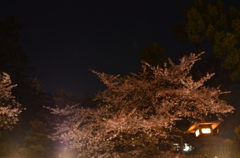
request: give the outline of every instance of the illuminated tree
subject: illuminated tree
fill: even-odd
[[[183,118],[187,118],[191,121],[201,121],[209,114],[216,114],[221,119],[221,114],[231,112],[235,109],[219,98],[219,95],[226,93],[217,88],[205,87],[204,82],[210,79],[213,74],[209,74],[197,81],[193,81],[190,71],[194,63],[198,60],[200,55],[190,54],[190,56],[185,56],[180,60],[180,64],[176,65],[169,59],[168,63],[162,68],[158,66],[152,66],[147,63],[143,62],[143,68],[141,72],[122,77],[93,71],[107,87],[106,91],[101,92],[96,96],[96,100],[100,100],[101,102],[98,108],[92,109],[79,107],[79,105],[69,106],[65,108],[49,108],[53,114],[61,115],[63,122],[56,126],[56,132],[52,135],[52,139],[57,139],[68,145],[68,147],[78,149],[80,156],[85,155],[92,157],[143,157],[160,155],[164,148],[161,144],[165,144],[175,135],[172,135],[176,121],[182,120]],[[148,68],[151,70],[144,71]]]
[[[12,88],[18,86],[16,85],[12,85],[11,82],[10,76],[6,73],[3,72],[0,77],[0,127],[6,128],[10,128],[11,129],[13,124],[16,124],[18,120],[18,116],[22,111],[21,104],[17,102],[14,98],[11,93]]]

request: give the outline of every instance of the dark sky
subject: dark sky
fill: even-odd
[[[193,46],[180,45],[173,36],[171,31],[172,27],[181,22],[183,18],[183,12],[186,6],[193,6],[193,0],[186,0],[182,1],[178,0],[164,1],[157,0],[153,1],[125,1],[125,2],[113,0],[112,1],[98,0],[94,1],[90,0],[51,0],[47,1],[41,0],[33,0],[29,1],[19,0],[5,0],[0,6],[0,20],[2,20],[4,15],[15,15],[16,20],[27,24],[23,30],[22,29],[20,42],[24,51],[29,57],[32,66],[36,66],[37,70],[33,75],[42,81],[46,90],[52,93],[57,89],[62,88],[73,93],[78,96],[83,94],[88,91],[96,92],[104,88],[103,84],[99,81],[96,75],[89,71],[89,69],[114,74],[126,74],[139,71],[140,67],[140,53],[151,43],[155,42],[161,45],[165,51],[166,57],[178,57],[178,52],[182,51],[188,54],[193,51]],[[240,1],[235,0],[222,0],[227,6],[232,5],[240,11]]]

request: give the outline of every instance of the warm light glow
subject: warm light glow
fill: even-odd
[[[201,128],[201,132],[204,134],[208,134],[211,133],[211,129],[209,128]]]
[[[197,138],[200,134],[200,133],[199,129],[195,131],[195,134]]]
[[[193,149],[193,147],[189,144],[185,143],[184,145],[184,149],[182,149],[186,152],[192,151]]]

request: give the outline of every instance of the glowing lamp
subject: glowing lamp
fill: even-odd
[[[190,127],[187,132],[188,133],[195,133],[196,138],[197,137],[201,135],[209,135],[213,134],[213,130],[221,123],[220,121],[217,121],[213,122],[206,122],[196,123],[191,126]]]
[[[195,132],[196,137],[198,137],[200,134],[200,132],[198,128]]]
[[[210,127],[208,128],[201,128],[201,132],[204,134],[210,134],[212,131]]]

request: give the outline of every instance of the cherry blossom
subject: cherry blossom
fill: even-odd
[[[14,98],[15,98],[12,94],[11,92],[12,88],[16,87],[18,85],[12,85],[10,77],[7,73],[3,72],[2,72],[0,76],[0,127],[2,127],[6,129],[12,129],[12,125],[17,123],[18,120],[19,122],[18,115],[22,112],[23,108],[22,109],[21,104],[17,102]]]
[[[175,64],[169,59],[168,63],[162,68],[158,66],[152,66],[145,62],[142,62],[142,70],[138,73],[132,73],[126,76],[112,75],[97,72],[92,70],[108,88],[97,94],[95,99],[100,101],[99,107],[93,109],[87,108],[83,108],[78,105],[68,106],[62,109],[58,108],[49,108],[53,114],[60,115],[64,118],[62,122],[56,125],[56,131],[50,138],[59,140],[70,148],[79,150],[79,156],[86,155],[90,157],[137,157],[144,154],[145,149],[149,149],[160,143],[165,143],[171,137],[170,132],[174,129],[176,121],[186,118],[190,121],[200,121],[210,114],[216,114],[220,120],[222,114],[233,112],[234,108],[225,101],[220,99],[219,96],[228,92],[223,92],[218,88],[208,87],[204,86],[204,82],[210,79],[215,74],[208,74],[197,81],[193,80],[190,71],[196,61],[200,59],[202,53],[198,55],[192,54],[182,57],[179,64]],[[135,149],[126,151],[127,150],[121,149],[131,146]]]

